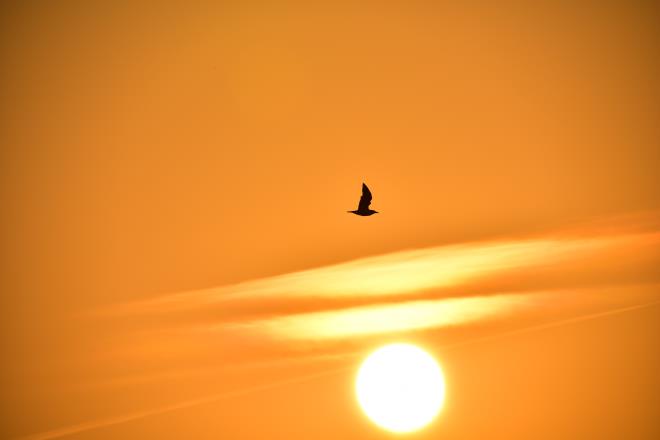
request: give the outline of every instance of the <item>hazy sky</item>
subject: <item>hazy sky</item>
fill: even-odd
[[[361,358],[380,344],[397,340],[421,343],[440,360],[447,378],[447,404],[438,420],[412,438],[648,439],[660,437],[660,306],[644,306],[660,299],[660,61],[659,8],[642,0],[626,2],[394,2],[354,5],[271,2],[81,2],[26,2],[0,6],[0,172],[2,205],[2,346],[0,435],[4,438],[79,432],[69,438],[389,439],[360,413],[351,388]],[[364,219],[345,212],[356,207],[363,180],[373,190],[375,215]]]

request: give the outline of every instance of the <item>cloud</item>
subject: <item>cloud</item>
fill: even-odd
[[[151,313],[178,313],[183,315],[193,310],[206,311],[219,309],[222,320],[240,320],[242,316],[259,310],[267,314],[294,314],[316,308],[324,309],[403,300],[423,296],[427,293],[443,296],[477,296],[511,290],[540,290],[565,285],[582,285],[589,281],[639,282],[639,278],[657,278],[657,271],[647,269],[660,261],[658,249],[660,232],[600,235],[588,237],[578,236],[463,244],[396,252],[378,256],[221,287],[162,296],[155,299],[115,306],[110,313],[130,314]],[[491,284],[490,291],[484,288],[487,280]]]
[[[645,302],[657,295],[660,281],[660,233],[656,229],[630,230],[596,228],[587,230],[550,234],[534,238],[479,242],[402,251],[215,288],[165,295],[151,300],[121,304],[103,312],[109,320],[120,318],[122,327],[133,331],[111,335],[114,342],[103,351],[107,357],[128,359],[157,356],[188,358],[208,356],[209,349],[237,361],[258,360],[265,346],[285,356],[290,348],[298,353],[304,342],[365,340],[376,335],[462,327],[467,329],[506,321],[512,323],[542,311],[554,319],[573,312],[592,312],[604,306],[621,306]]]
[[[470,323],[502,316],[530,307],[538,300],[537,296],[520,294],[480,297],[454,298],[438,300],[425,300],[373,306],[366,306],[339,310],[290,315],[257,321],[222,325],[226,329],[242,331],[256,332],[279,339],[288,339],[309,340],[360,337],[382,333],[403,332],[439,327],[465,325]]]

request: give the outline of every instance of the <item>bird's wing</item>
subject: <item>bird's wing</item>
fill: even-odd
[[[368,187],[363,182],[362,189],[362,195],[359,202],[358,209],[359,211],[368,210],[369,206],[372,200],[372,195]]]

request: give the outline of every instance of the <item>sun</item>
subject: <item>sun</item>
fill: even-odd
[[[441,368],[431,355],[415,345],[400,343],[396,343],[381,347],[368,356],[359,369],[356,381],[356,393],[359,404],[368,417],[377,425],[391,432],[404,433],[415,431],[429,424],[441,410],[445,396],[445,382]]]

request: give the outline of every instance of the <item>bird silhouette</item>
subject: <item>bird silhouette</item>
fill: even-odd
[[[357,210],[347,211],[348,213],[352,213],[361,216],[370,216],[378,212],[369,208],[372,200],[372,196],[371,192],[367,186],[364,182],[362,185],[362,195],[359,202]]]

